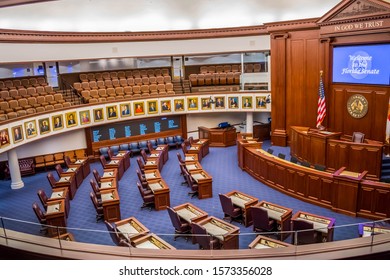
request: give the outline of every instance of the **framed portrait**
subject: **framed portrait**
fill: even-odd
[[[106,107],[107,113],[106,111],[107,115],[107,119],[109,120],[118,118],[118,112],[117,112],[118,110],[116,105],[112,105],[114,106],[108,106]]]
[[[25,129],[25,134],[27,139],[32,138],[36,136],[37,136],[37,132],[36,121],[34,120],[32,120],[24,123]]]
[[[19,125],[12,128],[13,143],[17,143],[23,140],[24,139],[23,134],[23,130],[21,125]]]
[[[144,115],[145,113],[144,106],[144,102],[135,102],[133,103],[134,107],[134,115]]]
[[[171,112],[171,100],[161,100],[161,112]]]
[[[9,145],[10,143],[10,141],[9,132],[7,128],[6,129],[2,129],[0,132],[0,147],[4,147]]]
[[[77,125],[77,116],[76,112],[69,112],[65,114],[66,122],[66,126],[68,127],[72,127]]]
[[[188,110],[197,110],[198,108],[198,98],[196,97],[191,97],[193,98],[188,98],[187,100],[187,104]]]
[[[174,110],[177,111],[184,111],[184,99],[174,99]]]
[[[158,112],[157,104],[157,100],[150,100],[148,101],[147,102],[148,114],[157,114]]]
[[[79,112],[80,120],[81,125],[89,124],[91,123],[90,112],[89,110],[84,110],[86,111],[81,111]]]
[[[266,96],[261,96],[259,97],[260,96],[256,97],[256,108],[259,109],[266,109]]]
[[[241,99],[242,104],[242,108],[245,109],[252,109],[253,107],[252,101],[252,97],[250,96],[242,96],[242,101]]]
[[[41,135],[49,133],[51,130],[49,120],[49,118],[46,118],[38,120],[39,130]]]
[[[225,96],[216,96],[215,99],[215,109],[225,109]]]
[[[211,110],[212,107],[211,106],[212,103],[210,102],[210,98],[201,98],[201,109],[204,110]]]
[[[56,115],[52,116],[53,131],[63,129],[64,126],[63,115]]]
[[[122,103],[124,104],[120,104],[121,116],[122,117],[126,117],[131,116],[131,114],[130,103]]]
[[[94,109],[93,112],[94,118],[94,122],[99,122],[104,120],[104,113],[103,108],[96,108],[98,109]]]
[[[228,97],[228,107],[231,109],[238,109],[239,107],[239,101],[238,97]]]

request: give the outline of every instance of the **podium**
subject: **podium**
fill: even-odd
[[[199,134],[199,138],[202,139],[208,139],[209,141],[209,146],[214,147],[223,147],[232,146],[236,144],[236,131],[235,127],[221,128],[208,128],[201,126],[199,128],[198,126]]]

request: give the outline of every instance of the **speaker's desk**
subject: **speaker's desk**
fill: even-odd
[[[219,128],[208,128],[201,126],[199,127],[198,128],[199,134],[199,138],[202,139],[208,139],[209,141],[209,146],[214,147],[223,147],[232,146],[236,144],[236,131],[235,127]]]

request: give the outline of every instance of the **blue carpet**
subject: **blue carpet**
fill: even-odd
[[[239,190],[257,198],[292,208],[294,213],[300,210],[336,219],[336,226],[365,222],[370,220],[359,218],[355,218],[336,213],[330,210],[297,200],[279,192],[259,182],[238,167],[237,160],[237,146],[225,148],[210,148],[210,153],[202,161],[202,166],[213,178],[213,198],[200,200],[196,198],[191,199],[188,195],[189,188],[180,184],[184,180],[180,175],[179,165],[176,153],[182,151],[173,149],[168,152],[170,158],[163,168],[162,176],[170,188],[170,194],[171,208],[188,201],[192,203],[205,211],[211,216],[222,218],[223,214],[219,199],[218,193],[226,193],[232,190]],[[122,219],[133,216],[139,220],[154,233],[158,235],[178,249],[198,249],[198,245],[187,242],[183,237],[173,241],[174,229],[169,218],[167,211],[150,211],[146,209],[141,210],[142,200],[136,186],[137,179],[136,172],[138,167],[135,156],[131,160],[131,166],[125,173],[119,183],[120,206]],[[72,233],[79,242],[114,245],[103,222],[96,223],[95,218],[96,212],[89,197],[89,192],[92,191],[89,181],[93,176],[91,172],[78,189],[75,197],[71,202],[69,217],[67,221],[68,231]],[[9,181],[0,181],[0,216],[36,223],[37,219],[32,209],[33,201],[39,202],[37,194],[38,189],[44,189],[47,194],[51,195],[51,188],[46,177],[47,172],[42,172],[35,175],[23,178],[26,187],[18,190],[11,190]],[[5,227],[28,233],[39,235],[39,225],[25,224],[7,219],[1,219]],[[358,237],[357,225],[349,227],[339,227],[335,229],[334,240],[350,239]],[[251,226],[247,228],[233,221],[233,224],[240,227],[240,248],[248,248],[249,243],[256,237]],[[273,146],[274,154],[282,153],[286,154],[286,160],[289,160],[289,148]],[[102,168],[99,162],[91,163],[91,169],[97,169],[102,175]],[[267,149],[271,143],[265,141],[262,148]]]

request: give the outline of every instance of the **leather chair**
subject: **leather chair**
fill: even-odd
[[[278,157],[282,159],[285,159],[286,155],[282,153],[278,153]]]
[[[179,153],[177,153],[177,157],[180,163],[185,164],[185,162],[182,158],[181,154]]]
[[[274,150],[272,148],[268,148],[267,151],[269,154],[273,154]]]
[[[187,147],[184,141],[181,145],[182,151],[184,155],[188,153]]]
[[[149,195],[147,194],[152,194],[152,191],[147,187],[148,185],[148,183],[145,178],[144,178],[139,170],[136,170],[136,171],[139,181],[140,182],[144,192],[144,194]]]
[[[153,150],[155,149],[150,141],[149,142],[148,140],[147,145],[149,152],[155,151]]]
[[[253,231],[258,232],[268,231],[269,232],[274,230],[276,225],[275,221],[271,219],[269,219],[267,211],[259,207],[254,207],[252,206],[250,210],[252,215],[253,221]]]
[[[154,139],[150,139],[152,140],[149,140],[149,143],[152,145],[153,149],[156,149],[158,145],[157,142],[158,141]]]
[[[147,152],[149,151],[147,144],[147,141],[140,141],[139,143],[138,141],[139,147],[141,150],[141,154],[143,149],[146,153]]]
[[[157,139],[157,144],[160,145],[165,145],[166,143],[165,138],[160,137],[160,138]]]
[[[184,141],[184,138],[180,135],[176,135],[175,137],[175,141],[179,144],[177,145],[181,145]]]
[[[292,231],[294,231],[292,241],[295,245],[311,244],[316,242],[317,235],[316,231],[313,230],[314,227],[312,223],[302,220],[296,220],[292,221]]]
[[[112,224],[107,221],[104,221],[105,224],[112,240],[117,246],[132,247],[126,240],[120,237],[116,229]]]
[[[39,189],[37,193],[38,196],[45,210],[47,210],[47,203],[49,199],[44,190],[43,189]]]
[[[186,169],[184,169],[183,172],[184,172],[184,176],[188,186],[191,188],[191,192],[188,193],[188,195],[191,195],[191,199],[192,198],[199,195],[198,194],[199,189],[198,185],[194,180]]]
[[[314,164],[314,168],[317,170],[321,171],[325,171],[326,170],[326,166],[318,164]]]
[[[96,211],[96,222],[104,218],[104,213],[103,206],[99,202],[96,196],[93,192],[90,192],[90,197]]]
[[[352,138],[352,142],[357,143],[364,143],[365,134],[360,132],[353,132]]]
[[[139,190],[141,196],[143,200],[143,206],[142,204],[141,209],[148,207],[149,207],[151,211],[154,204],[154,194],[149,194],[145,193],[145,192],[142,187],[140,183],[138,182],[137,181],[137,186]]]
[[[61,174],[64,173],[64,172],[60,164],[57,164],[55,167],[55,169],[59,178],[60,176],[61,178]]]
[[[142,157],[137,157],[137,163],[139,167],[141,173],[144,174],[145,166],[141,158]]]
[[[183,234],[187,234],[191,232],[191,227],[189,223],[182,219],[180,217],[175,210],[174,211],[171,207],[167,207],[168,213],[172,224],[175,229],[175,235],[174,240],[175,240],[179,237],[183,237],[187,240],[188,240],[188,236],[183,236]]]
[[[101,197],[100,189],[99,188],[96,182],[92,179],[90,179],[90,184],[94,193],[99,200]]]
[[[115,146],[110,146],[109,151],[114,155],[112,156],[116,156],[118,154],[119,150],[119,145],[113,145]]]
[[[141,150],[141,152],[140,152],[144,163],[145,165],[148,159],[148,157],[145,151],[146,150]]]
[[[198,224],[194,223],[192,223],[192,230],[196,240],[199,245],[199,249],[211,250],[215,249],[219,249],[221,246],[218,239],[215,238],[209,235],[204,227]]]
[[[109,148],[107,147],[103,147],[99,149],[100,154],[104,156],[104,157],[108,157],[108,152]]]
[[[42,226],[40,230],[42,232],[47,232],[47,226],[46,228],[47,223],[46,218],[44,213],[39,206],[38,203],[34,202],[32,205],[32,207],[39,221]]]
[[[241,220],[242,222],[242,212],[241,208],[237,207],[234,206],[232,202],[231,198],[223,194],[219,194],[220,201],[224,215],[224,219],[229,219],[230,224],[233,220]]]
[[[291,156],[290,161],[291,162],[297,164],[299,164],[299,160],[294,156]]]
[[[129,149],[131,153],[131,157],[132,156],[136,153],[138,153],[142,150],[139,147],[138,142],[133,142],[129,144]]]
[[[53,175],[50,171],[47,175],[47,178],[52,188],[55,188],[56,182],[56,180],[55,180]]]
[[[303,166],[311,168],[309,167],[311,167],[311,163],[307,161],[302,161],[301,164]]]
[[[100,163],[101,163],[103,170],[107,164],[107,162],[104,156],[102,155],[100,155],[99,160],[100,158]]]
[[[177,150],[179,146],[179,145],[175,140],[175,138],[171,136],[170,136],[166,138],[166,141],[170,149],[170,147],[176,147]]]
[[[99,186],[100,186],[101,182],[101,177],[97,170],[95,169],[93,169],[92,172],[96,181]]]

